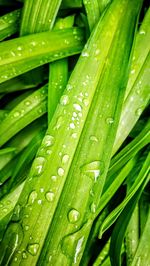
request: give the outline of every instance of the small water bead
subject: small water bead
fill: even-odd
[[[28,231],[29,229],[29,225],[25,225],[24,227],[25,231]]]
[[[82,107],[78,104],[74,103],[73,106],[77,111],[82,111]]]
[[[52,150],[48,149],[47,151],[46,149],[46,154],[49,155],[52,153]]]
[[[89,53],[85,51],[84,50],[81,54],[82,57],[89,57]]]
[[[66,105],[69,104],[69,99],[68,95],[63,95],[60,100],[60,104],[62,105]]]
[[[22,258],[25,259],[27,259],[27,255],[25,251],[22,253]]]
[[[68,217],[70,223],[75,223],[80,219],[80,215],[79,211],[75,210],[77,209],[72,209],[70,212],[69,210]]]
[[[114,119],[112,117],[108,117],[107,119],[106,117],[106,123],[109,124],[113,124],[114,123]]]
[[[45,135],[44,140],[43,138],[42,145],[44,145],[45,147],[49,147],[53,145],[54,143],[54,137],[50,135]]]
[[[139,116],[142,114],[143,108],[141,107],[139,108],[135,111],[135,113],[138,117]]]
[[[77,137],[77,133],[74,133],[70,136],[72,136],[72,138],[76,139]]]
[[[92,135],[91,137],[90,135],[90,140],[96,142],[98,142],[98,140],[96,136]]]
[[[139,32],[140,35],[145,35],[147,33],[145,31],[141,29]]]
[[[70,123],[70,127],[71,129],[75,129],[75,124],[74,123]]]
[[[19,45],[17,48],[18,51],[21,51],[22,49],[21,45],[20,47]]]
[[[135,69],[132,69],[131,72],[131,74],[134,74],[135,73]]]
[[[44,192],[44,188],[40,188],[40,192],[43,193]]]
[[[73,112],[73,117],[77,118],[75,117],[77,117],[77,113],[75,112]]]
[[[16,118],[20,116],[20,112],[18,111],[16,111],[13,116]]]
[[[90,208],[92,213],[95,213],[96,211],[96,204],[94,203],[92,203]]]
[[[69,91],[72,90],[73,86],[71,84],[67,84],[66,88],[68,92]]]
[[[31,102],[29,101],[25,101],[25,105],[28,106],[32,105],[31,104]]]
[[[104,169],[104,162],[102,161],[94,161],[83,165],[82,167],[81,165],[81,173],[87,176],[93,180],[95,182],[97,182],[98,178],[100,175],[101,174],[103,173]]]
[[[69,159],[69,155],[65,154],[62,158],[62,163],[65,164],[67,163]]]
[[[36,46],[37,43],[34,41],[33,40],[30,44],[33,46]]]
[[[96,49],[95,54],[95,55],[99,55],[100,53],[100,49]]]
[[[51,176],[51,178],[55,183],[57,180],[57,176],[53,176],[55,175]]]
[[[53,201],[55,196],[54,192],[50,191],[46,193],[45,196],[45,197],[48,202],[52,202]]]
[[[16,56],[15,52],[11,51],[11,53],[10,51],[11,55],[15,57]]]
[[[42,200],[40,198],[38,201],[39,206],[40,205],[42,204]]]
[[[28,252],[33,256],[35,256],[37,253],[39,248],[39,244],[37,243],[33,243],[35,244],[29,244],[27,247]]]
[[[89,105],[89,100],[88,99],[84,99],[83,102],[84,105],[87,106]]]
[[[59,169],[58,167],[58,175],[62,177],[64,174],[64,169],[60,167]]]
[[[35,159],[32,166],[31,171],[31,175],[36,176],[41,175],[43,173],[46,162],[46,159],[43,157],[39,157],[35,158]]]
[[[34,189],[30,194],[28,199],[28,203],[29,205],[34,203],[34,202],[37,198],[38,195],[36,191]]]
[[[64,42],[65,44],[69,44],[70,43],[69,40],[65,39]]]
[[[18,221],[20,218],[21,206],[18,204],[17,204],[14,209],[12,217],[12,221]]]

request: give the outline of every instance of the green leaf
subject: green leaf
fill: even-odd
[[[126,207],[130,201],[141,187],[142,187],[145,182],[146,179],[150,169],[150,152],[147,157],[139,174],[135,180],[135,181],[131,187],[130,188],[127,195],[123,201],[111,212],[105,220],[100,229],[100,233],[99,236],[101,237],[104,232],[113,224],[121,213]]]
[[[17,32],[17,31],[19,27],[20,10],[20,9],[13,11],[0,17],[0,41],[1,41],[6,38]]]
[[[143,233],[140,239],[138,247],[132,262],[132,263],[129,265],[134,266],[140,265],[138,266],[149,265],[150,263],[150,247],[149,243],[150,235],[150,209],[149,207],[147,222],[146,220],[146,225],[145,225]]]
[[[145,186],[149,180],[150,177],[149,174],[143,183],[138,189],[134,195],[128,203],[123,211],[120,216],[116,224],[111,237],[110,250],[111,265],[114,266],[120,266],[121,264],[120,259],[120,255],[122,243],[124,238],[127,227],[132,215],[132,214],[139,199]],[[142,169],[144,169],[148,161],[149,161],[150,155],[149,155],[145,163],[144,164]]]
[[[3,82],[28,71],[42,65],[71,55],[80,53],[83,47],[84,39],[84,33],[83,29],[79,28],[69,28],[71,29],[57,30],[49,32],[44,32],[21,37],[3,42],[0,43],[0,53],[2,57],[0,64],[0,73],[1,71],[0,83]]]
[[[0,156],[5,154],[14,152],[16,149],[15,147],[10,147],[6,148],[0,149]]]
[[[22,17],[20,34],[22,35],[26,35],[34,33],[37,33],[50,30],[52,28],[55,21],[58,10],[62,1],[60,0],[54,0],[56,1],[50,0],[42,0],[44,1],[39,0],[33,1],[35,0],[26,0],[24,5],[23,8],[23,13]]]
[[[150,65],[150,49],[149,45],[150,39],[150,29],[149,25],[150,21],[150,8],[147,12],[138,34],[136,39],[135,46],[133,52],[133,58],[132,62],[131,71],[126,91],[126,95],[122,111],[119,125],[113,149],[113,155],[117,151],[132,129],[148,104],[150,99],[150,85],[149,87],[150,81],[149,69]]]
[[[47,97],[47,85],[45,85],[45,86],[32,93],[32,94],[27,97],[17,105],[14,109],[10,111],[7,117],[2,121],[0,131],[1,138],[0,139],[0,143],[1,147],[4,144],[12,137],[22,129],[29,124],[35,120],[43,115],[47,110],[47,105],[46,101]]]

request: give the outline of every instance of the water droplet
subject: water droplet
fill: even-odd
[[[97,204],[93,203],[91,204],[91,208],[90,208],[92,213],[95,213],[96,211],[96,205]]]
[[[72,136],[72,138],[76,139],[77,137],[77,133],[74,133],[70,136]]]
[[[68,91],[72,90],[73,86],[71,84],[67,84],[66,89]]]
[[[22,253],[22,258],[25,259],[27,259],[27,255],[25,251]]]
[[[27,106],[31,105],[31,102],[29,101],[25,101],[25,105]]]
[[[85,51],[84,50],[81,54],[82,57],[89,57],[89,53]]]
[[[136,115],[139,116],[142,114],[143,109],[142,108],[138,108],[135,112]]]
[[[60,99],[60,103],[61,105],[65,105],[69,104],[69,99],[68,95],[63,95]]]
[[[36,46],[36,42],[34,41],[33,40],[30,44],[33,46]]]
[[[5,256],[7,251],[7,255],[5,259],[5,265],[10,265],[10,261],[17,249],[21,243],[23,239],[23,233],[21,225],[19,223],[15,223],[13,222],[8,225],[4,235],[3,238],[3,249],[5,252]]]
[[[55,197],[54,192],[50,191],[45,194],[45,199],[46,197],[47,201],[52,202],[54,199],[54,195]]]
[[[73,112],[73,117],[77,118],[75,117],[77,117],[77,113],[75,112]]]
[[[50,155],[52,152],[49,148],[47,151],[46,149],[46,154]]]
[[[84,246],[84,238],[85,232],[87,232],[91,226],[91,223],[86,222],[88,223],[84,224],[83,224],[81,228],[75,232],[68,235],[63,238],[61,242],[61,249],[63,254],[68,258],[72,259],[74,263],[73,262],[73,266],[75,264],[79,265],[81,257],[80,256],[80,252],[82,255],[82,252],[81,252]]]
[[[80,215],[79,211],[75,210],[77,209],[72,209],[70,212],[69,210],[68,217],[70,223],[75,223],[80,219]]]
[[[18,221],[20,219],[20,215],[21,207],[19,204],[17,204],[14,209],[12,217],[12,221]]]
[[[43,193],[44,192],[44,188],[40,188],[40,192]]]
[[[131,72],[131,74],[134,74],[135,73],[135,69],[132,69]]]
[[[42,200],[40,198],[38,201],[39,206],[40,205],[42,204]]]
[[[31,176],[37,176],[42,174],[43,173],[46,162],[46,159],[43,157],[39,157],[35,158],[35,159],[32,166],[31,171]]]
[[[96,49],[95,54],[95,55],[99,55],[100,51],[100,49]]]
[[[43,138],[42,145],[43,145],[47,147],[49,147],[53,145],[54,143],[54,137],[50,135],[45,135],[44,140]]]
[[[93,161],[93,162],[86,164],[81,167],[81,170],[82,174],[83,174],[89,177],[96,182],[98,178],[100,175],[101,174],[103,173],[104,169],[104,163],[101,161]]]
[[[14,114],[14,116],[15,118],[20,116],[20,112],[19,111],[15,111]]]
[[[84,99],[83,102],[84,105],[87,106],[89,105],[89,100],[88,99]]]
[[[29,226],[27,225],[24,226],[25,231],[28,231],[29,230]]]
[[[96,136],[92,135],[91,137],[90,135],[90,140],[93,141],[98,142],[98,140]]]
[[[57,176],[53,176],[50,178],[54,181],[58,180],[57,179]]]
[[[34,203],[34,202],[37,198],[38,195],[36,191],[34,189],[30,194],[28,199],[28,203],[29,205]]]
[[[60,167],[59,169],[58,167],[58,174],[59,176],[63,176],[64,174],[64,169]]]
[[[19,45],[17,48],[18,51],[21,51],[22,49],[21,45],[20,47]]]
[[[75,103],[74,105],[73,103],[74,108],[78,111],[81,111],[82,109],[82,107],[80,105]]]
[[[147,33],[145,31],[141,29],[139,33],[141,35],[145,35]]]
[[[106,123],[109,124],[113,124],[114,123],[114,119],[110,117],[109,117],[106,119]]]
[[[63,164],[67,163],[69,159],[69,155],[65,154],[62,158],[62,162]]]
[[[27,247],[28,252],[32,255],[35,256],[37,253],[39,248],[39,244],[37,243],[33,243],[35,244],[29,244]]]
[[[74,123],[70,123],[70,127],[71,129],[75,129],[75,124]]]

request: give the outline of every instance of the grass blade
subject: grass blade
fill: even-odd
[[[68,78],[68,62],[67,58],[63,58],[65,59],[58,60],[50,64],[49,75],[48,94],[48,122],[52,121],[51,120],[57,105],[64,90],[67,84]],[[56,23],[54,28],[57,29],[62,29],[72,27],[74,23],[74,16],[69,16],[63,19],[59,19]],[[64,97],[64,101],[65,103],[65,99]]]
[[[135,47],[133,52],[133,56],[134,60],[132,60],[131,72],[130,75],[126,91],[126,96],[121,116],[119,125],[113,150],[113,155],[116,152],[128,135],[136,123],[142,113],[147,106],[149,102],[150,96],[150,85],[149,87],[150,79],[149,71],[150,63],[150,49],[149,45],[150,39],[150,30],[149,26],[150,18],[150,9],[149,9],[144,20],[142,24],[135,43]],[[144,31],[147,34],[143,34]],[[130,112],[127,111],[130,110]]]
[[[47,105],[46,101],[47,97],[47,85],[45,85],[45,86],[39,89],[30,95],[20,103],[11,111],[9,113],[7,117],[2,121],[0,131],[1,138],[0,141],[0,146],[4,145],[7,141],[17,133],[26,126],[32,122],[36,119],[42,116],[47,110]]]
[[[138,201],[145,187],[149,180],[150,176],[148,175],[147,177],[140,188],[137,191],[131,200],[130,200],[121,214],[116,224],[112,234],[110,246],[110,254],[111,262],[112,266],[119,266],[121,265],[120,260],[120,255],[122,244],[125,234],[127,227],[133,212]],[[147,158],[145,163],[144,164],[142,169],[144,169],[148,161],[149,161],[150,155]]]
[[[1,41],[15,33],[16,33],[19,27],[20,10],[21,9],[18,9],[0,17],[0,41]]]
[[[70,29],[59,30],[48,32],[44,32],[22,37],[0,43],[0,54],[2,54],[2,59],[0,65],[0,71],[1,73],[0,82],[3,82],[28,71],[39,66],[71,55],[80,53],[83,47],[84,38],[84,34],[83,29],[79,28],[72,28]]]
[[[108,216],[101,227],[100,232],[100,238],[104,232],[113,224],[120,214],[125,208],[127,205],[137,192],[145,181],[149,172],[150,168],[150,153],[149,153],[141,170],[134,183],[131,187],[129,191],[128,192],[127,196],[125,198],[122,202],[122,203],[117,206]]]
[[[23,9],[23,13],[21,27],[20,34],[22,35],[26,35],[34,33],[37,33],[50,30],[53,26],[56,18],[57,13],[61,3],[61,0],[54,0],[56,1],[50,0],[42,0],[44,1],[38,0],[26,0]]]
[[[92,1],[90,0],[86,1],[88,0],[83,0],[83,3],[87,14],[88,22],[90,30],[91,32],[92,30],[99,20],[100,17],[99,2],[98,0],[94,0]]]
[[[108,168],[111,154],[111,149],[113,142],[121,108],[121,104],[123,100],[124,88],[126,81],[126,73],[129,55],[132,43],[134,28],[136,23],[129,26],[128,24],[133,18],[133,13],[129,11],[129,3],[126,2],[124,9],[124,13],[121,15],[120,23],[118,27],[111,46],[111,50],[107,58],[106,64],[101,75],[99,85],[93,99],[92,103],[75,155],[59,203],[51,226],[40,258],[39,263],[43,263],[45,257],[47,262],[49,258],[51,258],[50,263],[56,265],[61,265],[63,261],[64,265],[79,264],[91,226],[95,217],[96,208],[97,208]],[[124,65],[122,68],[122,72],[118,78],[117,72],[115,66],[122,66],[122,56],[124,57]],[[130,46],[118,51],[118,42],[127,44]],[[112,13],[115,12],[115,8],[119,6],[119,2],[114,2],[114,5],[111,6],[113,10]],[[123,15],[127,16],[128,13],[127,25],[124,24],[124,20]],[[111,86],[110,83],[110,75],[111,77]],[[118,52],[116,57],[116,49]],[[87,154],[87,150],[91,150]],[[131,4],[131,11],[133,7]],[[109,145],[107,144],[109,138]]]
[[[147,266],[150,264],[150,247],[149,243],[150,235],[150,210],[149,208],[148,216],[144,230],[139,242],[139,244],[136,253],[132,262],[130,265],[133,266],[139,265],[140,266],[144,265]]]

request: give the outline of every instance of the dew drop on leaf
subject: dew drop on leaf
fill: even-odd
[[[37,253],[39,248],[39,244],[37,243],[32,243],[34,244],[29,244],[27,247],[28,252],[33,256],[35,256]]]
[[[73,209],[69,211],[68,215],[68,219],[70,223],[75,223],[79,220],[80,216],[79,210],[78,212],[76,209]]]

